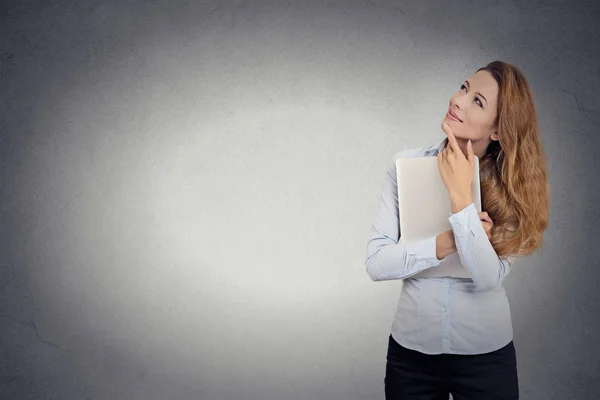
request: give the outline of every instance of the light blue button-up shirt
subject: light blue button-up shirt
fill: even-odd
[[[435,276],[435,269],[444,259],[438,260],[436,254],[436,236],[409,243],[399,243],[400,233],[396,168],[396,160],[400,157],[412,157],[435,156],[445,147],[447,137],[439,143],[425,148],[405,150],[395,155],[385,175],[379,206],[372,228],[372,234],[366,245],[366,270],[373,281],[402,279],[403,283],[391,329],[391,335],[402,346],[428,354],[480,354],[494,351],[508,344],[513,338],[513,333],[510,309],[503,282],[514,264],[515,256],[505,260],[498,257],[485,232],[474,203],[459,211],[450,215],[449,220],[454,233],[457,251],[461,262],[472,278],[437,276],[422,278],[410,278],[418,273],[428,269]]]

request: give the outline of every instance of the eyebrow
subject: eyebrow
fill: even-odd
[[[486,104],[488,103],[486,98],[479,92],[476,92],[476,94],[480,95],[486,102]],[[469,84],[468,80],[464,81],[467,83],[468,88],[470,88],[470,82]]]

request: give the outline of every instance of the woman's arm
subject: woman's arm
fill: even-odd
[[[366,247],[366,270],[373,281],[377,281],[407,278],[429,268],[438,266],[446,256],[456,250],[452,241],[448,239],[448,232],[437,236],[433,236],[419,241],[404,243],[399,243],[400,235],[396,169],[395,160],[386,172],[377,213],[372,226],[372,233]]]
[[[500,260],[488,238],[472,199],[471,186],[475,157],[470,139],[468,142],[466,158],[447,122],[442,127],[448,137],[448,145],[437,154],[440,175],[449,193],[451,202],[451,215],[449,219],[453,229],[457,251],[462,264],[469,272],[474,283],[481,290],[491,290],[501,286],[504,279],[510,272],[514,258],[510,257],[506,260]]]
[[[510,272],[516,258],[508,256],[507,260],[500,259],[491,244],[480,219],[475,205],[472,201],[465,206],[466,201],[458,199],[452,199],[452,214],[449,219],[454,231],[456,249],[462,264],[469,272],[474,283],[481,290],[491,290],[501,286],[505,278]]]

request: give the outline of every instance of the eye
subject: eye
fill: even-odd
[[[481,100],[477,97],[476,96],[475,100],[480,107],[483,108],[483,105]],[[466,89],[466,87],[464,84],[460,86],[461,90]]]

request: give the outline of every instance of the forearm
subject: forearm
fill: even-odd
[[[501,285],[505,277],[510,270],[509,264],[500,260],[489,240],[477,213],[474,203],[471,203],[462,209],[453,212],[453,214],[449,219],[452,226],[455,238],[455,245],[462,264],[470,274],[476,286],[482,290],[490,290]],[[460,206],[461,202],[457,202],[456,206]]]
[[[366,270],[373,281],[378,281],[398,279],[404,279],[417,274],[422,271],[429,268],[438,266],[442,261],[437,257],[437,239],[435,236],[414,242],[406,243],[399,243],[378,235],[374,235],[369,241],[367,246]]]

